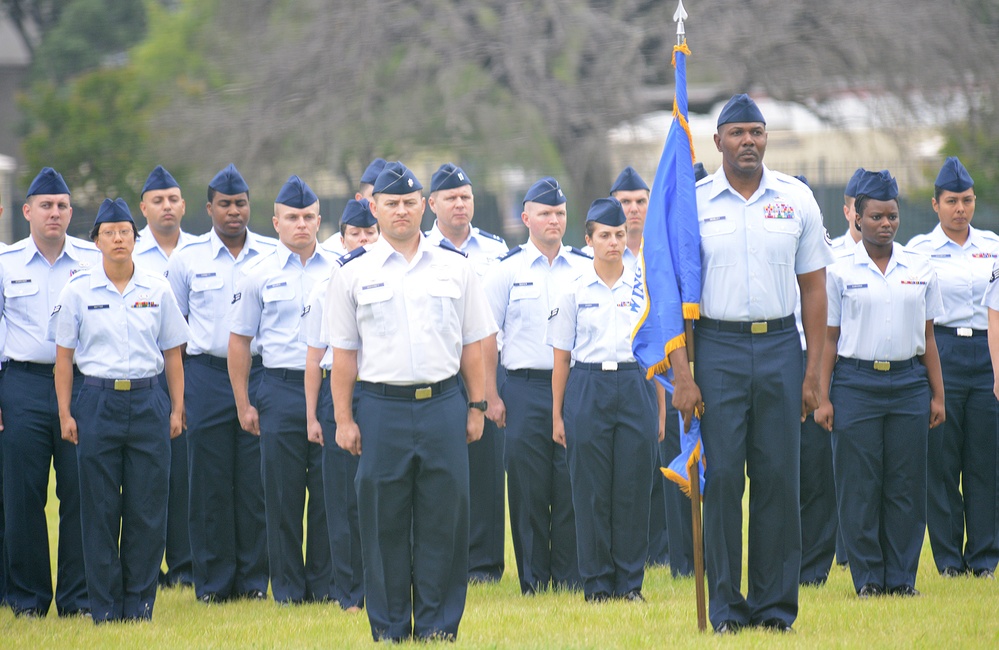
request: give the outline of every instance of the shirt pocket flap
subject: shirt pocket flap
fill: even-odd
[[[214,274],[208,275],[196,274],[191,281],[191,291],[198,292],[217,290],[223,288],[224,284],[223,278],[213,273]]]
[[[4,293],[6,298],[10,298],[31,296],[37,294],[39,290],[38,284],[31,280],[21,280],[15,279],[10,281],[5,282]]]
[[[261,293],[262,301],[266,303],[284,301],[290,300],[294,298],[294,292],[293,288],[284,282],[265,285]]]
[[[458,299],[462,296],[459,288],[454,282],[447,280],[438,280],[430,284],[427,290],[429,295],[434,297]]]
[[[357,295],[357,305],[368,305],[387,301],[391,299],[393,295],[392,288],[381,284],[375,286],[361,287]]]
[[[511,287],[510,296],[510,300],[514,301],[540,298],[540,287],[532,283],[514,283],[513,287]]]

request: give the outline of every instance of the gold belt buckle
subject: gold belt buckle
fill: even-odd
[[[956,335],[960,337],[973,337],[973,329],[965,327],[957,327],[956,330]]]
[[[128,379],[115,379],[114,382],[114,390],[119,391],[131,391],[131,381]]]
[[[431,398],[433,395],[433,391],[432,387],[427,386],[415,389],[414,398],[417,400],[421,400]]]
[[[891,367],[890,361],[873,361],[873,369],[879,371],[885,372],[890,371]]]
[[[768,323],[764,321],[765,322],[755,322],[751,323],[751,334],[766,334],[768,331]]]

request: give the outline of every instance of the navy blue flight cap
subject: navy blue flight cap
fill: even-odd
[[[471,185],[471,181],[465,172],[459,167],[451,163],[444,163],[433,175],[431,181],[430,191],[433,192],[440,190],[452,189],[466,185]]]
[[[34,179],[30,185],[26,197],[42,194],[51,195],[70,194],[70,191],[62,176],[51,167],[44,167]]]
[[[587,213],[586,221],[592,221],[614,227],[624,225],[626,218],[621,202],[617,199],[613,197],[597,198],[591,205]]]
[[[745,123],[758,122],[766,124],[764,117],[755,102],[746,94],[738,94],[733,96],[723,108],[718,118],[717,127],[721,126],[728,123]]]
[[[522,203],[534,202],[552,206],[564,204],[567,200],[557,180],[552,177],[544,177],[532,185],[527,192]]]
[[[387,163],[382,171],[378,176],[374,184],[373,194],[382,193],[396,195],[407,194],[424,189],[422,185],[412,172],[401,162],[395,162]]]
[[[291,175],[282,187],[275,200],[275,203],[285,205],[297,209],[302,209],[307,208],[318,202],[318,197],[307,184],[298,175]]]
[[[141,198],[147,191],[168,189],[173,188],[179,188],[179,185],[172,175],[164,167],[157,165],[149,175],[140,193]]]
[[[119,198],[113,200],[106,197],[99,208],[95,219],[94,226],[96,227],[103,223],[126,222],[135,224],[127,204],[123,199]]]
[[[857,186],[860,179],[867,171],[863,167],[859,167],[854,173],[848,182],[844,191],[844,195],[851,198],[856,198],[857,194]]]
[[[888,170],[883,170],[879,172],[865,171],[857,183],[857,197],[863,196],[867,196],[873,199],[886,201],[898,198],[898,186],[895,178],[893,178]]]
[[[374,185],[377,178],[387,163],[383,158],[375,158],[367,167],[360,178],[360,182],[366,184]]]
[[[359,200],[349,199],[344,209],[340,220],[340,224],[363,228],[367,228],[376,225],[377,221],[370,209],[369,199],[363,198]]]
[[[708,175],[708,174],[702,162],[696,162],[693,167],[695,182],[700,180]]]
[[[219,193],[231,196],[249,192],[248,186],[240,173],[231,162],[227,167],[218,172],[209,184],[209,187]]]
[[[951,156],[946,159],[938,174],[934,184],[936,188],[947,191],[956,192],[963,192],[974,186],[974,181],[970,174],[957,157]]]
[[[627,191],[644,190],[649,191],[649,187],[636,170],[631,166],[627,166],[618,176],[611,188],[609,194],[613,195],[616,191]]]

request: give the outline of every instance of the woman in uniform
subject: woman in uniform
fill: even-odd
[[[865,172],[859,181],[854,226],[861,232],[861,244],[827,269],[828,325],[821,375],[823,400],[815,414],[815,421],[831,432],[838,511],[854,586],[861,598],[886,594],[915,597],[916,574],[925,531],[927,442],[928,430],[944,421],[944,391],[939,358],[934,338],[933,319],[943,314],[937,277],[929,261],[893,241],[899,225],[898,188],[888,171]]]
[[[941,361],[946,397],[946,420],[942,426],[930,431],[928,442],[927,505],[927,527],[936,568],[945,578],[968,574],[992,580],[999,558],[999,539],[997,533],[997,458],[999,454],[999,404],[993,394],[994,377],[988,349],[988,308],[982,303],[999,251],[999,235],[972,227],[976,199],[973,179],[957,157],[949,157],[936,178],[932,206],[940,222],[930,233],[916,236],[907,246],[929,257],[939,279],[945,312],[935,320],[934,330]]]
[[[107,199],[101,204],[90,236],[102,254],[102,263],[69,279],[51,316],[50,333],[57,346],[55,379],[62,438],[77,445],[81,499],[83,548],[91,612],[94,622],[151,619],[165,542],[171,439],[180,435],[184,427],[183,372],[181,345],[188,341],[189,331],[166,279],[137,270],[131,259],[137,231],[126,202]],[[72,401],[73,361],[86,379],[77,399]],[[161,388],[157,377],[165,368],[169,395]]]
[[[626,217],[617,198],[602,198],[594,201],[587,214],[586,242],[594,251],[593,266],[577,279],[572,288],[560,298],[549,319],[546,342],[554,348],[554,367],[552,376],[554,440],[566,447],[576,524],[579,567],[586,601],[599,602],[614,597],[641,602],[646,555],[653,471],[656,458],[658,421],[656,391],[636,362],[631,348],[633,275],[624,273],[623,255],[626,245]]]

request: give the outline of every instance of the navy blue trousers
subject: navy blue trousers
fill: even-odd
[[[714,627],[726,621],[752,625],[775,617],[791,625],[797,616],[801,544],[799,501],[800,420],[802,375],[802,352],[798,332],[794,328],[758,335],[714,331],[703,327],[695,330],[697,379],[706,406],[702,422],[702,437],[706,461],[706,479],[703,509],[705,559],[709,591],[709,616]],[[748,593],[744,598],[740,590],[742,562],[743,498],[747,474],[750,482],[748,550]]]
[[[468,456],[470,488],[469,579],[481,581],[498,581],[502,576],[505,566],[505,478],[503,460],[505,432],[486,418],[482,439],[468,445]],[[501,389],[506,376],[501,365],[497,367],[497,385]]]
[[[332,586],[332,566],[326,517],[322,469],[322,447],[308,441],[303,372],[293,370],[285,371],[266,368],[256,397],[260,423],[261,473],[264,487],[266,528],[272,594],[276,602],[291,603],[330,600]],[[306,491],[308,491],[307,530],[308,538],[304,541],[303,514],[306,509]],[[303,562],[303,539],[306,548]]]
[[[240,426],[225,359],[202,355],[187,358],[185,365],[185,401],[188,425],[188,459],[190,482],[190,531],[195,589],[198,597],[209,595],[224,599],[259,590],[266,593],[268,584],[267,544],[261,471],[260,438],[243,430]],[[262,366],[251,370],[249,389],[251,400],[254,404],[262,377]]]
[[[59,614],[70,614],[89,607],[87,595],[81,532],[78,466],[75,445],[62,440],[52,370],[33,366],[29,369],[16,362],[9,362],[0,390],[0,401],[5,429],[0,435],[3,449],[4,515],[7,536],[5,541],[7,568],[7,602],[15,612],[31,609],[46,613],[53,599],[48,530],[45,507],[48,496],[50,467],[54,467],[56,475],[56,494],[59,500],[59,522],[56,603]],[[82,377],[74,380],[74,395],[79,393]]]
[[[858,368],[841,359],[836,363],[830,394],[834,410],[833,449],[839,519],[844,535],[851,574],[856,590],[870,583],[888,589],[907,585],[914,588],[920,553],[925,535],[927,439],[929,419],[930,392],[925,367],[918,363],[906,370],[887,372]]]
[[[361,432],[362,448],[355,483],[357,494],[363,556],[366,608],[374,640],[402,640],[414,636],[421,639],[456,637],[464,609],[467,590],[469,498],[466,401],[458,386],[435,397],[419,401],[381,396],[361,388],[358,395],[357,422]]]
[[[160,565],[165,547],[170,457],[169,430],[169,398],[155,381],[151,387],[122,392],[84,384],[75,402],[73,411],[78,427],[78,453],[82,522],[82,534],[90,608],[95,623],[117,620],[148,619],[152,616]]]
[[[986,336],[966,338],[937,330],[936,339],[940,354],[945,388],[946,420],[942,425],[929,431],[928,442],[927,525],[935,563],[939,571],[948,568],[994,571],[999,561],[999,489],[996,484],[999,470],[999,404],[993,394],[993,375]]]
[[[692,517],[691,500],[685,495],[677,484],[663,477],[665,481],[664,486],[664,496],[667,524],[670,568],[672,577],[690,577],[694,575]],[[660,444],[660,458],[663,466],[668,466],[681,452],[680,437],[682,433],[678,412],[671,404],[672,395],[667,394],[666,419],[666,433],[664,439]],[[661,475],[659,467],[655,469]]]
[[[831,434],[816,423],[810,414],[801,425],[800,464],[801,468],[800,499],[802,542],[802,557],[799,583],[823,583],[827,579],[835,554],[838,529],[838,516],[836,510],[836,497],[833,467]]]
[[[666,479],[660,470],[664,464],[657,441],[655,453],[655,459],[652,477],[650,509],[648,549],[646,563],[651,566],[665,566],[670,563],[669,550],[669,538],[668,523],[666,511]],[[656,424],[656,433],[659,428]]]
[[[360,458],[340,448],[335,442],[336,428],[329,378],[325,377],[321,383],[318,407],[318,418],[322,427],[324,438],[322,457],[325,506],[331,554],[333,582],[331,596],[343,609],[364,606],[364,579],[357,496],[354,484]],[[355,391],[353,409],[356,417],[357,390]]]
[[[602,594],[618,596],[641,590],[649,544],[649,521],[653,472],[657,455],[657,402],[654,388],[639,369],[606,372],[573,367],[567,381],[563,411],[568,462],[576,525],[579,569],[585,595]]]
[[[507,409],[504,463],[506,471],[512,539],[522,593],[527,594],[545,590],[552,586],[558,588],[577,589],[581,586],[577,554],[576,528],[565,448],[552,440],[552,398],[550,377],[528,378],[509,373],[501,393]]]

